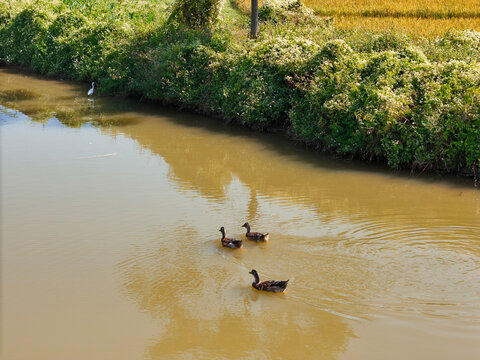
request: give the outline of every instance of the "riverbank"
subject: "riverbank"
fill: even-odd
[[[261,33],[257,40],[247,39],[248,18],[229,6],[224,7],[220,21],[210,31],[189,29],[174,21],[168,21],[170,1],[158,1],[154,7],[148,2],[125,2],[113,6],[101,1],[88,8],[85,1],[30,2],[23,0],[15,4],[0,4],[0,62],[27,66],[38,72],[79,80],[96,82],[100,93],[140,97],[193,109],[261,130],[279,128],[321,149],[341,156],[381,161],[393,168],[408,168],[419,171],[428,170],[475,175],[480,163],[480,33],[472,31],[452,32],[433,40],[414,40],[397,33],[335,32],[330,21],[317,18],[311,10],[294,1],[266,2],[261,10]]]

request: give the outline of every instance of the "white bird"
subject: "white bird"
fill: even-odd
[[[93,94],[94,90],[94,82],[92,82],[92,88],[88,91],[87,95],[89,96]]]

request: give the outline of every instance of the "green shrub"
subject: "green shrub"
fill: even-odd
[[[8,5],[5,3],[0,3],[0,29],[7,24],[10,20],[10,14]]]
[[[78,29],[84,27],[87,21],[81,14],[69,11],[59,15],[50,25],[47,31],[49,35],[46,39],[46,45],[48,50],[46,54],[43,68],[45,72],[52,74],[61,74],[64,76],[70,76],[76,72],[75,64],[79,61],[83,53],[78,47],[80,42],[77,38],[79,33]]]
[[[314,14],[313,10],[308,8],[299,0],[265,0],[259,8],[259,19],[263,21],[268,21],[276,23],[283,22],[303,22],[305,25],[305,21],[314,22],[318,22],[318,18]]]
[[[8,62],[13,62],[24,65],[28,65],[37,70],[43,71],[44,69],[42,60],[46,57],[47,45],[46,46],[47,29],[51,20],[51,16],[49,10],[40,12],[33,8],[29,7],[19,13],[9,24],[5,25],[0,34],[0,58]]]
[[[176,0],[171,13],[169,20],[183,24],[190,28],[211,29],[218,21],[218,17],[221,10],[222,0]]]

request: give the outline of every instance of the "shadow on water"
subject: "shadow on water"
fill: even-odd
[[[284,135],[256,133],[248,129],[226,124],[218,120],[160,107],[158,105],[117,98],[96,98],[94,104],[86,98],[87,86],[50,80],[52,86],[45,88],[45,79],[38,77],[26,77],[12,69],[1,69],[0,93],[29,94],[14,100],[10,100],[2,105],[24,112],[35,121],[45,122],[45,119],[56,119],[66,126],[79,127],[87,123],[105,130],[110,136],[121,134],[136,141],[140,146],[162,157],[170,166],[169,176],[181,191],[193,190],[210,199],[223,199],[229,185],[234,178],[246,186],[248,194],[243,195],[248,199],[248,220],[253,221],[259,213],[259,197],[267,197],[280,202],[291,201],[315,209],[321,216],[328,215],[332,219],[339,216],[368,219],[394,215],[398,208],[411,208],[413,204],[436,220],[441,220],[445,199],[437,195],[436,186],[451,188],[452,211],[466,201],[475,204],[475,200],[466,200],[463,191],[472,191],[471,181],[454,177],[417,176],[413,179],[405,172],[394,172],[377,165],[367,164],[357,161],[334,160],[330,157],[310,151],[301,144],[290,141]],[[418,217],[416,211],[399,218],[391,218],[392,222],[415,223]],[[382,207],[375,206],[379,200],[389,205]]]
[[[383,164],[358,160],[348,160],[321,153],[308,148],[301,142],[293,141],[285,135],[258,132],[244,127],[226,123],[220,120],[195,114],[188,111],[179,111],[170,107],[166,107],[150,102],[139,102],[135,99],[109,97],[97,98],[93,102],[86,97],[87,86],[83,86],[76,82],[60,81],[54,80],[35,74],[28,74],[29,80],[26,84],[24,73],[13,67],[2,68],[3,77],[13,77],[13,81],[6,81],[5,85],[17,89],[0,90],[0,102],[3,106],[17,110],[30,117],[33,121],[44,123],[54,117],[67,127],[77,128],[88,123],[98,127],[119,127],[136,124],[143,121],[143,116],[163,118],[182,126],[205,130],[214,134],[224,134],[234,138],[246,138],[254,142],[261,143],[263,149],[275,152],[291,160],[331,170],[353,172],[347,176],[353,176],[356,171],[373,173],[394,178],[407,179],[413,179],[430,184],[437,183],[471,188],[473,181],[469,178],[447,175],[440,176],[432,173],[419,173],[413,174],[406,170],[390,170]],[[45,81],[52,82],[63,86],[57,88],[53,86],[45,93]],[[148,143],[140,145],[150,147]],[[19,79],[24,81],[15,81]]]
[[[116,98],[96,98],[94,104],[86,98],[87,85],[49,80],[53,85],[45,89],[45,79],[38,77],[26,77],[12,69],[1,69],[0,93],[29,94],[10,98],[3,105],[25,113],[35,121],[45,122],[45,119],[56,119],[66,126],[79,127],[87,123],[103,129],[111,135],[121,134],[136,141],[140,146],[162,157],[170,166],[169,176],[181,191],[194,190],[210,199],[223,199],[229,185],[235,178],[248,188],[248,216],[247,220],[253,221],[259,213],[259,197],[267,197],[282,202],[289,199],[314,209],[321,215],[327,215],[331,218],[338,216],[373,218],[386,215],[390,216],[399,208],[409,208],[414,203],[433,218],[441,219],[440,209],[444,206],[445,199],[438,196],[434,187],[421,185],[446,186],[451,189],[451,203],[460,208],[464,191],[472,191],[471,182],[453,177],[418,176],[413,180],[404,172],[393,172],[379,166],[353,161],[338,160],[307,150],[303,145],[290,141],[283,135],[256,133],[245,128],[225,124],[217,120],[171,109],[160,108],[154,104]],[[410,223],[417,221],[417,214],[413,212],[391,221]],[[376,200],[390,205],[381,209],[375,205]]]

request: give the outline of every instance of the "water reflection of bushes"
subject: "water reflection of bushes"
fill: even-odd
[[[26,89],[15,89],[13,90],[8,90],[0,91],[0,102],[6,104],[14,102],[27,100],[31,100],[35,99],[39,97],[39,95],[33,92]]]
[[[59,110],[55,111],[55,115],[56,119],[64,125],[68,127],[75,128],[79,128],[86,122],[82,120],[82,116],[80,116],[82,111],[67,110],[63,109],[64,110]]]
[[[82,97],[76,98],[69,94],[65,95],[50,94],[49,90],[41,94],[37,91],[34,91],[23,88],[8,90],[0,90],[0,103],[7,108],[13,109],[22,113],[30,117],[32,121],[44,124],[54,118],[67,127],[78,128],[88,123],[96,127],[121,127],[136,124],[142,121],[140,117],[132,115],[124,115],[124,107],[118,106],[118,102],[112,99],[108,100],[97,99],[97,100],[89,100]],[[13,77],[15,81],[15,71],[7,72],[9,77]],[[17,75],[20,83],[24,80],[21,75]]]
[[[117,115],[106,115],[102,114],[102,115],[95,117],[91,122],[92,125],[96,127],[122,127],[137,124],[141,122],[141,118],[139,116]]]

